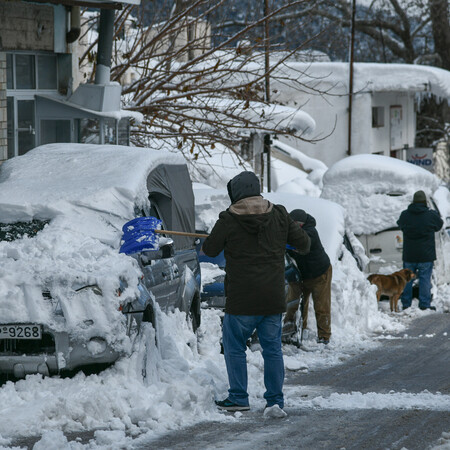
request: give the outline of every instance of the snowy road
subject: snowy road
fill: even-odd
[[[407,332],[393,338],[385,340],[380,348],[362,354],[339,366],[306,373],[288,373],[285,389],[288,418],[283,420],[263,420],[261,411],[252,411],[238,416],[238,420],[228,423],[208,422],[149,441],[135,448],[205,449],[226,448],[241,449],[260,448],[283,449],[287,448],[310,449],[426,449],[436,444],[441,435],[450,431],[450,314],[430,314],[416,320]],[[289,396],[304,398],[304,408],[290,407]],[[299,405],[297,400],[291,404]]]

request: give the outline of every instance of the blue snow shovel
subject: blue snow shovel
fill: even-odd
[[[119,253],[132,254],[144,251],[157,251],[160,247],[160,234],[175,235],[204,238],[209,236],[208,235],[188,232],[165,230],[161,229],[162,221],[154,217],[148,216],[150,217],[138,217],[124,224],[122,228],[123,233],[122,242]]]

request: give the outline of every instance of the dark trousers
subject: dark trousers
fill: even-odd
[[[307,328],[307,324],[309,301],[311,294],[313,300],[318,332],[318,339],[323,338],[329,340],[331,335],[331,292],[332,266],[330,265],[326,272],[318,277],[311,279],[307,279],[300,282],[293,282],[289,283],[289,288],[286,300],[288,304],[284,322],[294,321],[295,314],[299,306],[299,302],[302,292],[304,297],[302,314],[303,324],[303,329]]]

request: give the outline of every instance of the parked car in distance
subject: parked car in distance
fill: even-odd
[[[74,371],[89,365],[99,367],[110,364],[131,351],[134,337],[143,321],[155,323],[155,308],[159,305],[163,312],[178,309],[185,312],[194,330],[200,325],[200,270],[194,239],[181,236],[164,238],[164,251],[154,252],[119,253],[123,224],[136,217],[155,216],[162,220],[162,228],[194,232],[194,200],[191,183],[185,161],[180,155],[161,150],[108,145],[51,144],[37,148],[3,163],[0,170],[0,375],[21,378],[28,374],[38,373],[48,375]]]
[[[431,172],[405,161],[380,155],[354,155],[339,161],[329,168],[323,178],[323,188],[321,197],[337,202],[346,209],[348,216],[348,226],[361,242],[369,259],[367,270],[371,273],[377,273],[387,266],[402,267],[403,234],[396,223],[400,215],[412,201],[414,192],[421,189],[426,193],[429,207],[438,211],[449,228],[450,195],[447,188]],[[445,225],[436,235],[436,246],[437,258],[434,271],[439,284],[450,282],[450,239]]]

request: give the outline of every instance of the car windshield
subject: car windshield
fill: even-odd
[[[8,224],[0,223],[0,241],[12,241],[23,238],[24,236],[33,237],[40,231],[49,223],[49,220],[36,220],[36,219],[29,222],[19,222]]]

